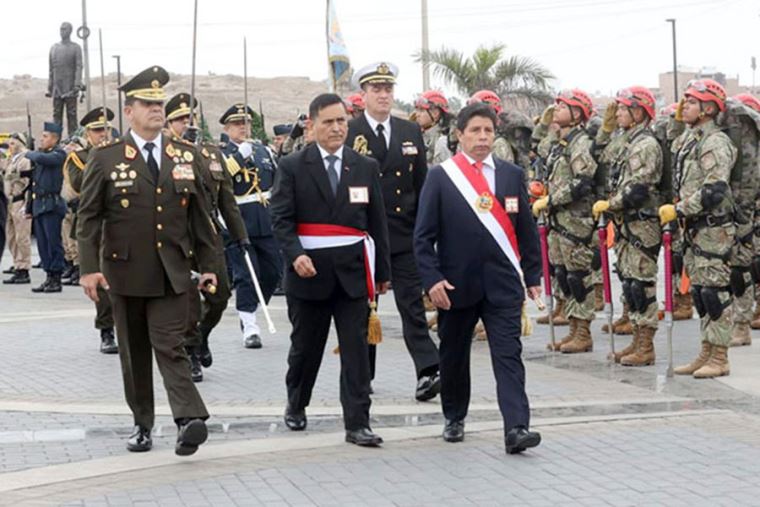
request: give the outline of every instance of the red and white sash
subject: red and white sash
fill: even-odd
[[[491,235],[510,262],[524,284],[517,238],[511,221],[503,206],[493,194],[489,188],[485,178],[468,160],[461,152],[440,164],[443,169],[467,203],[474,214]],[[485,210],[477,205],[483,197],[490,198],[491,202],[490,210]]]
[[[341,247],[356,244],[360,241],[364,243],[365,257],[365,270],[368,296],[369,302],[374,302],[375,296],[375,245],[371,236],[366,232],[359,229],[333,224],[302,223],[297,225],[297,233],[302,246],[306,250]]]

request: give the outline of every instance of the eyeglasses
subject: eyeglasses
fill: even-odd
[[[707,85],[704,81],[700,80],[690,80],[687,84],[687,89],[691,88],[699,92],[704,92],[708,91],[708,89]]]
[[[636,98],[631,90],[627,88],[618,91],[616,95],[617,98],[622,99],[628,100],[632,100]]]

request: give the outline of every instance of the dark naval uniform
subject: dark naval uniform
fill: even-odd
[[[152,140],[141,139],[132,129],[127,134],[107,145],[93,150],[84,172],[79,212],[78,236],[83,283],[88,274],[102,272],[108,283],[115,317],[126,399],[133,413],[137,428],[126,445],[132,451],[150,450],[150,431],[154,422],[153,385],[151,359],[154,352],[165,385],[172,414],[179,427],[175,452],[180,455],[192,454],[208,437],[204,420],[209,416],[190,375],[190,365],[184,349],[184,337],[187,326],[187,292],[197,290],[189,274],[196,261],[203,273],[216,272],[216,233],[208,216],[206,200],[201,184],[201,165],[194,149],[161,134]],[[140,101],[133,108],[163,102],[166,96],[161,87],[170,78],[164,69],[154,66],[139,74],[121,88],[127,98]]]
[[[48,151],[28,151],[24,154],[34,165],[32,176],[31,195],[32,199],[28,202],[28,212],[32,214],[39,253],[41,258],[42,266],[47,275],[46,281],[39,287],[32,289],[33,292],[61,292],[61,274],[64,268],[64,255],[61,232],[62,221],[66,213],[66,204],[61,195],[63,180],[63,173],[62,168],[67,153],[58,145]],[[45,131],[61,135],[62,129],[58,124],[46,122],[44,126]]]
[[[270,213],[268,207],[275,175],[276,165],[269,150],[259,142],[244,141],[252,145],[252,154],[246,157],[241,151],[241,147],[230,140],[221,144],[221,149],[225,156],[228,170],[232,178],[234,196],[244,222],[250,244],[246,245],[245,251],[249,254],[265,300],[265,305],[269,301],[282,275],[282,262],[278,244],[273,234]],[[227,248],[227,258],[232,269],[233,282],[236,292],[236,308],[240,317],[247,348],[259,348],[261,344],[255,313],[259,303],[251,276],[244,257],[244,250],[240,248]],[[231,121],[240,121],[247,114],[252,118],[253,112],[250,107],[244,108],[242,104],[236,104],[229,108],[220,119],[221,125]]]
[[[109,354],[118,353],[118,348],[115,341],[113,313],[110,298],[101,286],[98,290],[99,301],[95,303],[96,309],[95,328],[101,331],[101,343],[100,352]],[[70,152],[67,157],[64,164],[64,179],[76,195],[74,206],[70,201],[69,206],[73,208],[75,213],[78,213],[78,206],[85,166],[90,153],[93,148],[88,139],[88,146],[84,148]],[[87,130],[107,128],[114,117],[114,113],[106,107],[107,118],[103,117],[102,108],[97,108],[87,113],[81,120],[79,124]],[[72,237],[76,240],[76,232],[77,216],[75,215],[72,230]]]
[[[402,321],[404,339],[408,350],[414,362],[418,379],[437,376],[438,366],[438,351],[429,334],[422,297],[422,287],[413,251],[413,235],[419,195],[427,173],[426,151],[420,128],[414,123],[391,116],[387,121],[390,127],[390,139],[388,139],[388,126],[383,126],[382,139],[370,123],[378,124],[365,111],[363,115],[349,122],[349,129],[346,144],[361,154],[374,158],[379,162],[380,180],[388,222],[391,257],[391,283],[394,296]],[[366,70],[360,70],[359,85],[376,82],[395,83],[395,74],[389,66],[381,63]]]

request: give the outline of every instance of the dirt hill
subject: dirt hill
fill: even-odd
[[[260,100],[269,134],[274,124],[294,121],[299,113],[305,112],[311,99],[316,95],[327,90],[327,82],[317,82],[304,77],[284,77],[261,79],[249,77],[248,82],[249,105],[258,111]],[[32,116],[34,136],[39,137],[43,121],[52,119],[52,100],[44,96],[48,80],[25,75],[0,80],[0,132],[9,132],[27,129],[26,104],[28,100]],[[196,76],[196,94],[203,106],[203,111],[212,133],[217,136],[221,129],[217,119],[233,103],[243,101],[243,77],[231,75]],[[106,106],[117,111],[117,84],[116,73],[106,76]],[[190,92],[190,75],[172,75],[167,91],[170,96],[181,91]],[[91,100],[93,109],[101,103],[100,77],[91,80],[92,91]],[[80,118],[86,111],[86,103],[80,103],[77,111]],[[132,76],[122,76],[123,83]]]

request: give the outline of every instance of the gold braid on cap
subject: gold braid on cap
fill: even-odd
[[[163,88],[144,88],[132,90],[126,93],[126,96],[149,101],[164,101],[167,97],[166,93]]]

